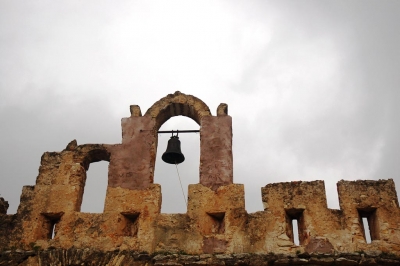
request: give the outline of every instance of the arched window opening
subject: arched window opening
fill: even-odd
[[[186,213],[187,207],[182,192],[183,187],[186,202],[188,197],[188,185],[199,183],[200,142],[200,133],[183,133],[178,135],[181,142],[181,150],[185,157],[185,161],[177,166],[182,185],[182,188],[181,187],[176,167],[175,165],[166,163],[160,158],[166,150],[171,134],[158,134],[158,142],[156,162],[154,176],[154,183],[160,184],[162,189],[162,202],[161,213]],[[199,126],[196,122],[189,118],[180,116],[171,118],[161,126],[160,131],[175,130],[198,130]]]
[[[101,161],[94,163],[90,163],[89,168],[86,173],[86,180],[81,207],[81,212],[98,213],[102,213],[104,209],[104,206],[108,181],[108,169],[109,161]]]

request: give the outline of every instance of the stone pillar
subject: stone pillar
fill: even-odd
[[[155,119],[149,116],[140,116],[140,111],[136,106],[131,107],[132,117],[122,119],[122,144],[115,145],[110,148],[111,154],[109,169],[109,175],[107,192],[104,211],[104,215],[118,221],[114,224],[123,224],[121,228],[115,230],[115,234],[123,237],[123,244],[120,248],[135,249],[151,253],[154,249],[155,242],[154,231],[154,223],[161,210],[161,186],[153,183],[154,171],[157,142],[157,137],[155,129]]]
[[[155,120],[148,116],[138,117],[135,116],[122,119],[122,143],[111,148],[111,158],[109,168],[109,181],[108,185],[111,187],[119,187],[131,189],[144,189],[153,183],[156,148],[156,133],[154,130],[155,124]]]
[[[200,141],[200,184],[210,188],[215,191],[221,186],[229,185],[233,183],[233,168],[232,145],[232,118],[227,115],[225,116],[206,116],[201,118]]]
[[[80,162],[75,159],[78,157],[74,151],[67,151],[65,150],[59,153],[53,152],[47,152],[43,154],[36,184],[34,187],[25,187],[21,197],[21,202],[18,212],[30,218],[26,219],[32,221],[28,226],[23,226],[23,240],[26,245],[32,242],[41,241],[46,241],[51,238],[52,229],[56,223],[60,222],[62,216],[80,210],[82,196],[86,178],[86,171]]]

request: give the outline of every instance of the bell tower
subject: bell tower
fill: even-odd
[[[23,187],[18,213],[11,215],[6,214],[7,203],[0,197],[0,247],[5,251],[0,251],[0,265],[205,265],[400,265],[400,209],[393,179],[377,180],[340,181],[337,185],[340,209],[328,209],[324,181],[319,180],[308,182],[299,181],[267,184],[260,189],[264,210],[250,214],[245,210],[244,185],[233,183],[232,134],[232,121],[226,104],[220,104],[214,117],[204,102],[193,96],[176,92],[156,101],[143,116],[139,106],[135,105],[130,106],[131,116],[122,119],[122,142],[115,144],[78,144],[76,140],[71,141],[62,152],[45,152],[41,158],[41,163],[35,185]],[[159,129],[169,118],[180,115],[190,117],[200,126],[200,151],[199,182],[188,186],[187,213],[171,214],[161,213],[161,186],[153,181]],[[81,213],[81,204],[86,182],[86,173],[92,162],[109,161],[107,190],[103,213]],[[163,159],[169,163],[177,163],[184,160],[177,137],[172,138]],[[366,240],[369,227],[370,241]],[[293,241],[297,235],[299,242]]]
[[[227,104],[221,104],[217,110],[217,116],[212,116],[208,106],[202,101],[194,96],[182,94],[178,91],[173,94],[169,94],[155,103],[146,111],[145,115],[141,115],[140,107],[136,105],[131,106],[131,116],[122,120],[122,143],[110,148],[111,158],[109,172],[109,187],[121,187],[131,189],[144,189],[153,183],[156,152],[158,137],[158,130],[169,118],[181,115],[193,119],[200,127],[200,178],[199,182],[215,191],[218,187],[233,183],[232,136],[232,118],[227,114]],[[177,144],[176,139],[171,142]],[[162,157],[169,158],[168,154]],[[180,159],[184,159],[183,154]]]

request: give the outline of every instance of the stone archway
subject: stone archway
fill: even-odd
[[[209,107],[201,100],[194,96],[184,94],[178,91],[173,94],[169,94],[153,104],[150,108],[146,111],[145,116],[149,116],[155,119],[155,129],[158,130],[166,121],[172,117],[181,115],[188,117],[192,119],[199,125],[201,125],[201,118],[205,116],[212,116]]]
[[[231,118],[228,114],[228,108],[227,104],[220,104],[217,109],[217,116],[212,116],[209,108],[203,101],[192,95],[186,95],[178,91],[173,94],[170,94],[156,102],[148,109],[144,116],[150,118],[154,123],[153,133],[156,145],[158,140],[157,131],[166,121],[172,117],[181,115],[193,119],[200,127],[200,183],[215,191],[221,186],[227,185],[233,183],[232,154],[232,123]],[[153,153],[151,164],[154,169],[155,163],[156,147],[152,152]]]
[[[122,144],[111,147],[111,159],[109,169],[109,187],[118,187],[132,189],[147,189],[154,181],[154,172],[158,138],[157,130],[171,117],[182,115],[192,119],[200,126],[200,183],[214,190],[221,186],[232,184],[233,180],[232,159],[232,123],[231,118],[227,113],[227,104],[219,104],[217,111],[217,116],[212,116],[209,107],[201,100],[193,96],[176,91],[174,94],[170,94],[155,102],[142,117],[139,105],[131,105],[131,116],[122,120]]]

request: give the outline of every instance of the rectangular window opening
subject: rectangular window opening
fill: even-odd
[[[140,213],[138,212],[134,212],[130,213],[124,212],[125,213],[121,213],[125,218],[125,220],[126,224],[124,228],[123,233],[125,236],[136,237],[137,237],[138,233],[139,225],[139,217]]]
[[[80,205],[78,202],[78,210],[82,212],[91,213],[103,213],[108,181],[108,175],[109,161],[92,161],[95,159],[91,158],[91,161],[85,162],[85,168],[87,169],[85,179],[81,176],[83,183],[81,188]],[[103,151],[99,151],[93,150],[91,156],[97,157],[98,156],[104,156]],[[96,154],[97,151],[100,154]]]
[[[298,246],[302,244],[303,239],[302,238],[302,233],[304,230],[304,224],[303,213],[304,209],[287,209],[286,212],[286,233],[289,238],[294,244],[294,245]]]
[[[376,209],[372,208],[367,208],[369,209],[359,209],[358,211],[360,220],[360,224],[363,232],[364,238],[367,244],[369,244],[374,240],[378,240],[379,238],[379,231],[378,222],[376,214]]]
[[[224,234],[225,232],[225,219],[224,221],[225,216],[225,212],[221,212],[209,213],[207,211],[207,213],[212,220],[211,231],[211,233],[216,234]]]

